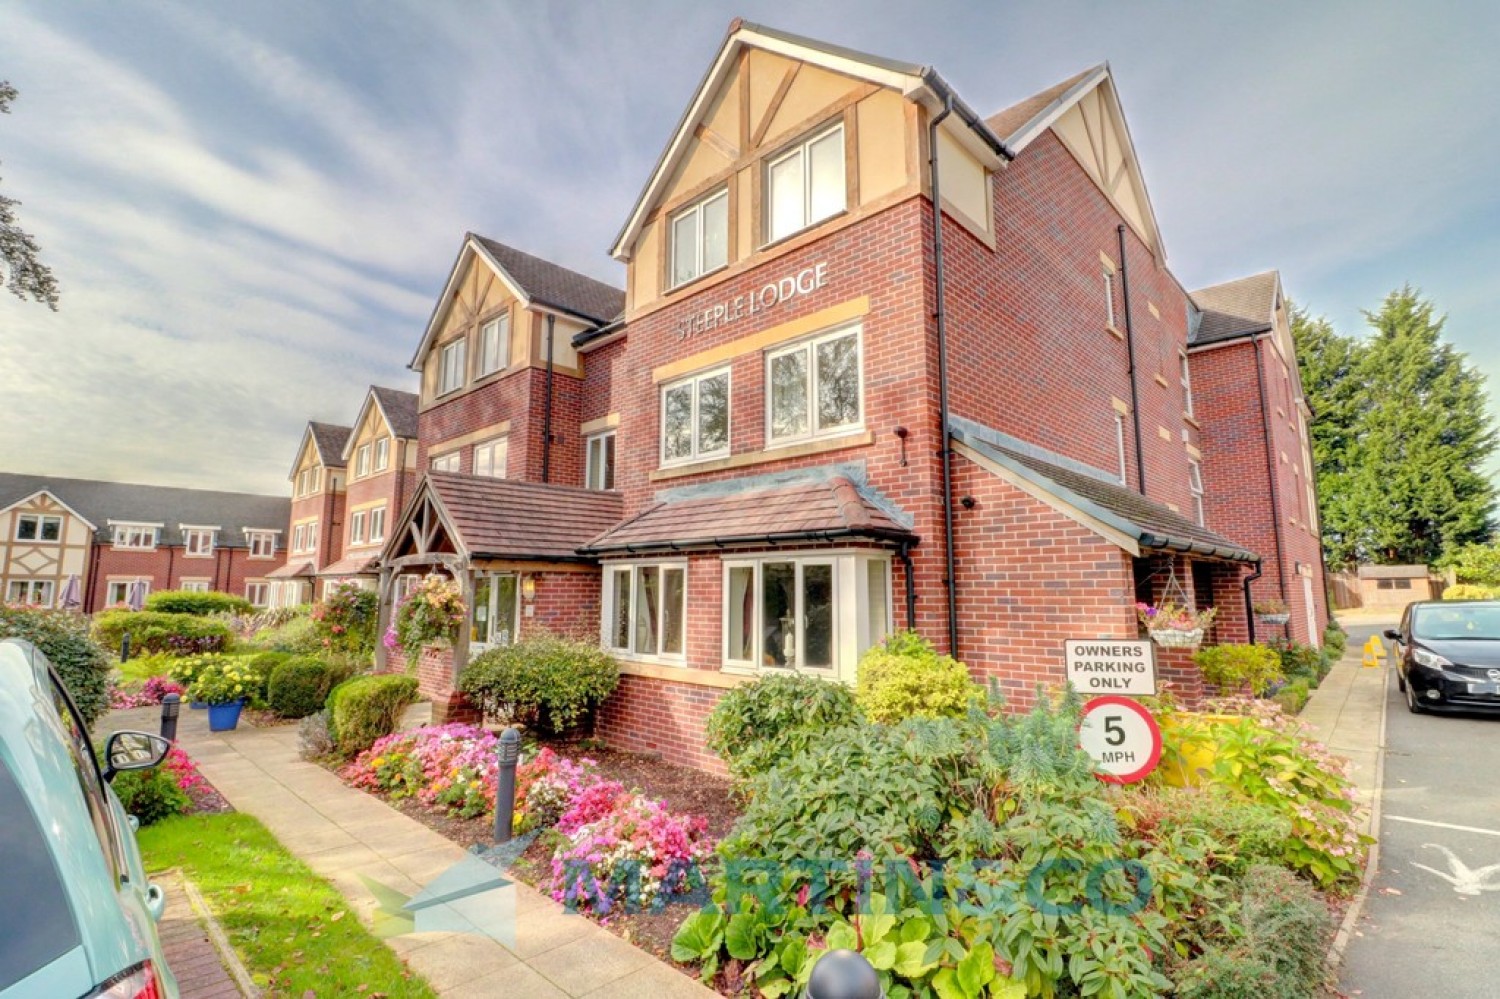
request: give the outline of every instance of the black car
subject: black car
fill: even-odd
[[[1395,642],[1399,689],[1405,693],[1408,707],[1413,713],[1439,709],[1500,711],[1500,601],[1416,602],[1406,608],[1399,629],[1387,629],[1383,635]]]

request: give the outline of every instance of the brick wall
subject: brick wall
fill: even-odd
[[[667,761],[718,773],[727,772],[722,761],[704,745],[706,719],[725,691],[718,688],[626,675],[620,678],[619,686],[597,713],[595,735],[613,748],[634,752],[659,754]]]
[[[247,579],[261,579],[285,562],[285,552],[279,551],[270,559],[251,559],[248,549],[217,546],[210,557],[188,557],[183,546],[160,546],[153,551],[119,550],[110,545],[96,542],[91,549],[89,574],[85,580],[84,609],[91,613],[105,607],[111,577],[122,579],[142,578],[150,581],[150,592],[180,589],[185,579],[208,579],[210,589],[243,597]]]

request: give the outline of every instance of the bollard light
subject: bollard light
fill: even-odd
[[[180,711],[180,696],[176,693],[167,693],[161,703],[160,736],[170,742],[175,742],[178,719]]]
[[[494,822],[494,842],[499,845],[508,842],[512,839],[513,814],[515,805],[515,773],[520,751],[520,733],[515,727],[509,727],[500,735],[497,752],[499,764]]]
[[[861,954],[848,950],[836,950],[823,955],[812,969],[804,999],[883,999],[878,973]]]
[[[120,653],[120,663],[128,662],[130,650],[130,635],[126,633],[122,635]]]

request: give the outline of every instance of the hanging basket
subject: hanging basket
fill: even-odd
[[[1270,614],[1257,614],[1257,618],[1261,623],[1278,626],[1287,624],[1290,619],[1290,613]]]
[[[1155,643],[1164,648],[1196,648],[1201,645],[1204,635],[1204,629],[1200,628],[1190,630],[1160,629],[1151,631],[1150,636]]]

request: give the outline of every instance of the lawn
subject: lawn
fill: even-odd
[[[392,999],[422,999],[436,995],[422,979],[408,970],[393,952],[364,928],[338,891],[285,850],[257,819],[241,813],[177,816],[140,830],[138,838],[148,869],[180,867],[204,895],[254,979],[268,996],[386,996]]]

